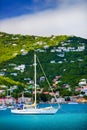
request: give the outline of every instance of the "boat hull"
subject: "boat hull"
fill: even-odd
[[[6,107],[0,106],[0,110],[6,110],[8,108]]]
[[[70,102],[67,104],[78,104],[78,102]]]
[[[52,108],[54,109],[45,109],[41,108],[39,109],[35,108],[37,109],[24,109],[20,110],[16,109],[11,110],[11,113],[16,114],[40,114],[38,115],[43,114],[54,114],[59,110],[57,109]]]

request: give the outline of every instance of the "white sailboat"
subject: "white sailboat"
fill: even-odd
[[[7,108],[7,106],[5,104],[3,98],[2,100],[2,104],[0,104],[0,110],[6,110]]]
[[[4,105],[0,105],[0,110],[6,110],[8,108]]]
[[[25,104],[23,107],[23,109],[19,109],[15,108],[17,109],[13,109],[12,108],[11,113],[18,114],[54,114],[60,109],[60,105],[58,103],[58,106],[56,108],[52,106],[43,108],[38,108],[37,105],[37,99],[36,95],[37,97],[36,92],[36,54],[34,54],[34,71],[35,75],[34,73],[35,83],[34,81],[35,89],[35,99],[34,104],[28,105]]]

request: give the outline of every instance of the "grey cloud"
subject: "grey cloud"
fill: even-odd
[[[44,11],[42,12],[30,15],[25,15],[20,17],[16,17],[11,19],[8,19],[0,21],[0,30],[3,31],[10,33],[18,33],[22,34],[37,35],[42,35],[44,36],[53,35],[51,34],[56,35],[65,34],[70,35],[74,35],[82,37],[87,38],[87,28],[86,24],[87,19],[86,14],[86,5],[84,4],[80,4],[82,5],[77,5],[67,8],[60,8],[53,10],[54,9]]]

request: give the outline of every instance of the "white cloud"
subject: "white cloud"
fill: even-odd
[[[86,5],[75,5],[69,8],[67,5],[65,8],[63,7],[59,9],[51,10],[44,11],[36,14],[29,15],[25,15],[18,17],[2,20],[0,22],[0,31],[2,31],[10,33],[18,33],[22,34],[37,35],[41,35],[45,36],[52,35],[59,35],[63,34],[70,35],[74,35],[82,37],[87,38],[87,28],[86,23],[87,19],[86,14]]]

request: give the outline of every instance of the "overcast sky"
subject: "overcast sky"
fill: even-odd
[[[79,36],[85,38],[87,38],[87,0],[0,0],[0,31],[17,34],[18,33],[22,34],[37,35],[41,36],[60,35],[72,35]]]

